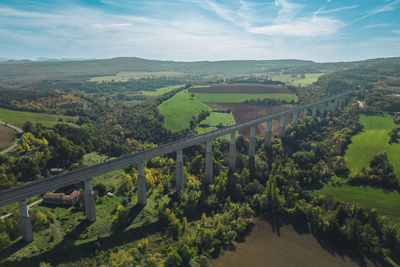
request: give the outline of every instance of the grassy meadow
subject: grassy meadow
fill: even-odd
[[[362,114],[360,117],[360,123],[364,126],[363,131],[352,137],[352,142],[349,146],[345,154],[345,158],[351,175],[358,171],[369,166],[370,160],[376,155],[386,151],[390,163],[393,165],[396,175],[400,176],[400,144],[393,144],[389,145],[389,133],[393,128],[397,127],[393,120],[392,116],[387,114],[383,116],[367,116]],[[313,192],[322,195],[329,195],[338,201],[355,203],[364,208],[375,208],[381,216],[387,216],[390,221],[394,223],[400,223],[400,194],[396,191],[389,192],[382,189],[366,186],[353,186],[346,184],[346,180],[335,177],[333,181],[341,183],[339,187],[331,184],[324,186],[321,190]]]
[[[387,192],[382,189],[365,186],[353,186],[345,184],[340,186],[326,185],[320,190],[316,191],[320,195],[328,195],[332,196],[336,200],[342,202],[348,202],[355,203],[360,206],[364,208],[375,208],[381,216],[387,216],[390,221],[396,223],[400,223],[400,193],[395,191],[391,192]]]
[[[296,77],[291,76],[293,75],[288,74],[278,75],[272,76],[271,80],[283,81],[281,82],[289,83],[295,85],[307,85],[316,82],[319,77],[325,74],[326,73],[306,73],[304,78],[301,78],[300,75],[296,75]]]
[[[351,175],[360,170],[369,166],[370,161],[374,156],[386,151],[389,162],[393,165],[396,175],[400,177],[400,144],[389,144],[389,134],[392,129],[398,127],[394,122],[392,116],[387,114],[383,116],[372,116],[360,115],[360,122],[364,127],[363,131],[352,137],[352,141],[347,150],[345,156],[348,168],[350,169]]]
[[[170,86],[156,89],[155,91],[140,91],[143,95],[150,96],[159,96],[184,86],[185,85],[179,85],[175,86]]]
[[[294,94],[269,93],[265,94],[234,94],[214,93],[195,93],[195,99],[201,102],[222,103],[238,103],[253,99],[277,99],[289,101],[297,101],[298,99],[296,95]]]
[[[158,106],[159,111],[163,115],[164,119],[164,124],[165,128],[174,131],[179,131],[189,127],[189,123],[193,116],[197,118],[201,111],[211,111],[211,108],[204,104],[196,98],[191,97],[191,94],[185,90],[179,92],[173,97],[165,101]]]
[[[215,126],[219,125],[221,123],[225,126],[233,125],[236,124],[236,123],[232,114],[233,113],[228,113],[212,112],[209,117],[199,123],[202,124],[206,124],[211,126],[209,127],[203,127],[197,126],[196,129],[197,133],[201,134],[218,129]]]
[[[75,120],[78,118],[71,116],[54,114],[50,114],[33,112],[18,111],[0,108],[0,121],[6,122],[17,127],[22,128],[25,122],[29,121],[33,123],[40,123],[47,127],[52,127],[61,122],[57,121],[62,118],[64,122],[68,120]]]

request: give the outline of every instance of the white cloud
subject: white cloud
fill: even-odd
[[[332,13],[344,10],[353,9],[359,7],[356,5],[352,5],[354,6],[346,6],[338,8],[328,10],[324,10],[324,8],[322,8],[318,10],[315,12],[314,13],[315,15],[320,14],[325,14]]]
[[[275,5],[280,8],[278,12],[278,16],[269,25],[253,27],[249,28],[249,32],[256,34],[261,34],[275,36],[311,37],[335,35],[344,24],[342,21],[336,19],[319,16],[315,13],[309,17],[301,17],[297,18],[298,14],[305,6],[302,5],[291,3],[285,0],[275,0]],[[332,10],[330,11],[325,11],[325,13],[336,12]],[[324,11],[320,10],[318,12],[322,13]]]
[[[275,0],[275,5],[281,9],[278,12],[278,16],[275,21],[279,23],[280,22],[288,22],[292,20],[300,11],[300,10],[304,8],[304,6],[299,4],[290,3],[289,1],[283,0]]]
[[[94,27],[99,28],[117,28],[122,27],[133,26],[133,24],[129,23],[117,23],[113,24],[109,24],[105,25],[99,24],[93,24]]]
[[[305,6],[281,0],[262,4],[243,0],[236,1],[234,5],[224,5],[214,0],[179,0],[194,10],[178,10],[174,13],[159,7],[158,14],[138,12],[131,14],[146,14],[144,15],[122,15],[96,9],[77,6],[70,6],[61,10],[31,11],[23,11],[11,8],[0,8],[0,56],[12,58],[62,57],[103,58],[122,56],[135,56],[153,59],[185,60],[262,59],[297,58],[322,61],[327,60],[349,60],[361,55],[361,51],[371,57],[367,52],[367,48],[354,51],[348,48],[349,43],[331,41],[339,36],[344,23],[333,16],[334,8],[329,12],[309,15],[300,13]],[[376,56],[384,56],[398,49],[398,44],[393,41],[386,43],[376,43],[386,49],[377,49]],[[129,1],[103,0],[117,4],[132,5]],[[199,7],[203,9],[199,12]]]
[[[391,23],[379,23],[377,24],[369,24],[362,27],[365,29],[375,28],[384,27],[388,27],[394,25]]]
[[[400,34],[400,30],[392,30],[393,33]]]
[[[390,11],[391,11],[397,8],[396,5],[396,4],[400,3],[400,0],[396,0],[388,4],[370,11],[366,14],[354,20],[347,25],[349,25],[353,24],[364,19],[379,13]]]
[[[313,37],[327,35],[332,35],[336,33],[343,25],[342,21],[314,16],[310,18],[304,18],[293,21],[286,23],[276,24],[268,26],[255,27],[249,30],[253,33],[259,34],[274,35],[290,36],[305,37]]]

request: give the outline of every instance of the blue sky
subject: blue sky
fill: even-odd
[[[167,1],[145,0],[103,0],[99,1],[79,0],[52,0],[44,1],[22,0],[0,0],[0,57],[35,59],[39,57],[70,58],[108,58],[122,56],[134,56],[151,59],[190,61],[236,59],[281,59],[286,58],[307,59],[320,62],[331,61],[345,61],[381,57],[400,56],[400,0],[356,1],[322,0],[318,1],[290,0],[261,1],[257,0],[173,0]]]

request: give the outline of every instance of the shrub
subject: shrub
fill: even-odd
[[[165,266],[168,267],[172,267],[181,266],[182,264],[182,259],[181,257],[176,250],[172,249],[167,255],[167,257],[165,262]]]
[[[106,186],[104,184],[100,183],[98,185],[97,183],[94,187],[94,190],[97,194],[98,195],[102,197],[103,196],[106,194]]]

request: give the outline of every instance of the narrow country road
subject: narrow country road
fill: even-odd
[[[41,203],[43,199],[40,199],[28,205],[28,208],[34,205]],[[13,213],[8,213],[8,214],[1,216],[0,215],[0,220],[3,219],[4,219],[11,216]]]

